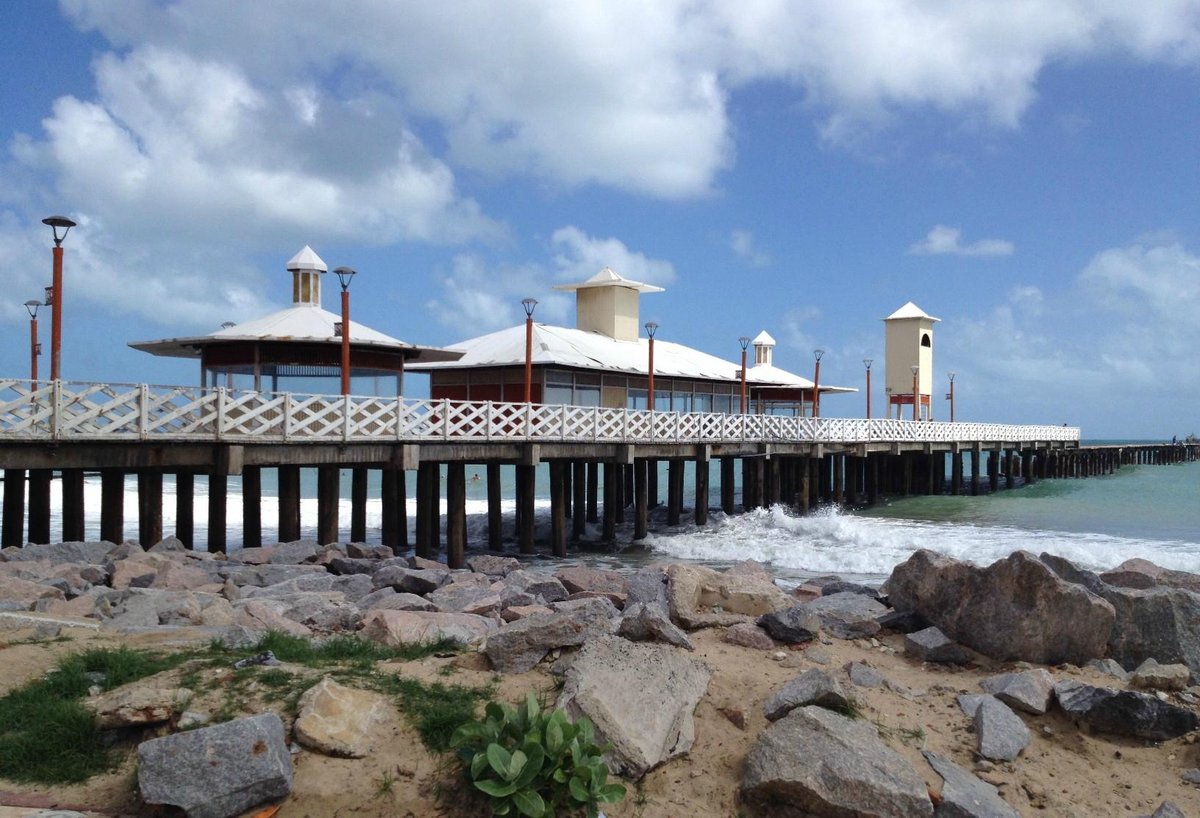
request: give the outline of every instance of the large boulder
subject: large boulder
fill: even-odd
[[[795,601],[768,578],[757,573],[722,573],[702,566],[676,564],[669,566],[667,588],[670,614],[673,620],[687,629],[730,625],[794,606]]]
[[[555,610],[549,613],[537,613],[506,624],[487,637],[484,650],[493,667],[501,673],[523,673],[533,669],[551,649],[580,645],[590,638],[614,633],[619,624],[615,607],[606,599],[588,599],[585,605],[573,605],[563,610]]]
[[[489,634],[496,626],[495,620],[473,614],[373,609],[363,617],[361,634],[366,638],[389,647],[430,643],[445,639],[466,645]]]
[[[767,728],[758,738],[746,758],[742,791],[747,800],[772,816],[932,816],[934,812],[923,779],[901,755],[884,745],[873,726],[812,705],[796,709]]]
[[[299,713],[293,727],[296,738],[304,746],[327,755],[349,758],[364,758],[372,750],[371,731],[385,717],[390,706],[385,698],[376,693],[349,688],[326,676],[303,694],[298,703]]]
[[[763,714],[769,721],[775,721],[785,716],[797,707],[815,705],[834,710],[845,710],[849,705],[849,700],[844,690],[838,681],[823,670],[812,668],[786,683],[783,687],[773,693],[763,705]]]
[[[1158,741],[1177,737],[1200,727],[1200,719],[1195,712],[1161,700],[1155,696],[1139,692],[1097,687],[1073,680],[1065,680],[1055,684],[1055,694],[1060,706],[1067,714],[1099,731]]]
[[[823,630],[830,635],[840,639],[870,638],[882,629],[877,619],[888,612],[888,608],[873,598],[853,591],[841,591],[825,595],[802,606],[809,612],[814,614],[820,619]]]
[[[1115,623],[1109,638],[1109,655],[1128,670],[1133,670],[1149,658],[1164,664],[1184,663],[1196,677],[1200,679],[1200,594],[1181,588],[1158,586],[1142,590],[1110,587],[1104,590],[1104,597],[1115,609]]]
[[[282,722],[278,715],[270,713],[150,740],[138,745],[138,782],[143,800],[151,805],[168,805],[182,808],[189,818],[230,818],[266,801],[287,796],[292,790],[293,768]]]
[[[77,563],[102,564],[109,552],[118,547],[115,543],[104,541],[90,541],[86,542],[72,541],[49,544],[29,544],[19,549],[6,549],[7,561],[46,560],[55,563]]]
[[[693,712],[707,690],[712,670],[704,663],[675,648],[653,643],[634,643],[618,637],[601,637],[588,641],[578,652],[566,673],[565,683],[557,704],[575,718],[586,716],[595,725],[599,739],[612,745],[611,754],[617,770],[636,780],[665,761],[688,752],[694,740]]]
[[[1148,588],[1158,586],[1164,586],[1187,589],[1200,594],[1200,574],[1166,569],[1142,558],[1134,558],[1125,561],[1111,570],[1101,574],[1100,578],[1110,585],[1129,588]]]
[[[888,601],[897,610],[916,612],[953,639],[985,655],[1002,660],[1023,660],[1045,664],[1071,663],[1080,664],[1103,655],[1115,618],[1112,604],[1065,580],[1031,554],[1019,551],[984,568],[921,549],[894,570],[887,583]]]

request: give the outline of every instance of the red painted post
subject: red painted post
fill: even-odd
[[[536,299],[526,298],[521,302],[527,316],[526,321],[525,365],[524,382],[524,403],[531,403],[532,369],[532,356],[533,326],[532,315],[537,303]]]
[[[348,289],[344,288],[341,293],[342,333],[341,344],[341,395],[350,395],[350,376],[351,372],[350,349],[350,303]]]
[[[747,410],[747,349],[750,339],[746,336],[742,336],[738,339],[741,349],[740,397],[740,414],[746,414]]]
[[[871,420],[871,367],[874,359],[864,359],[863,361],[866,371],[866,419]]]

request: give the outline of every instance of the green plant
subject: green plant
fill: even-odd
[[[585,811],[589,818],[596,818],[599,804],[619,802],[626,794],[625,785],[607,782],[609,771],[601,756],[606,749],[595,744],[593,725],[584,717],[572,723],[561,710],[546,711],[541,708],[533,692],[529,692],[523,705],[517,707],[492,701],[486,705],[484,719],[464,723],[456,729],[450,741],[474,787],[488,797],[493,814],[504,816],[516,813],[531,818],[552,818],[560,809],[567,815]]]

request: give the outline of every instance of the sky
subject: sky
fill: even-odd
[[[431,2],[392,0],[173,0],[7,0],[0,5],[0,291],[0,374],[23,378],[29,371],[27,302],[50,284],[52,241],[41,218],[60,213],[78,222],[65,241],[62,377],[72,380],[195,385],[196,361],[157,358],[127,348],[129,341],[200,334],[286,306],[291,300],[286,261],[307,243],[332,267],[353,267],[352,318],[410,343],[443,346],[523,321],[521,298],[537,298],[536,320],[572,327],[573,298],[551,287],[588,278],[602,267],[667,289],[642,298],[640,319],[659,323],[658,337],[738,361],[738,337],[766,330],[776,339],[775,364],[811,378],[814,348],[823,348],[821,382],[863,389],[865,358],[883,360],[883,318],[910,300],[935,317],[935,417],[945,419],[947,374],[955,371],[956,420],[1079,425],[1085,438],[1166,438],[1200,431],[1200,0],[977,0],[730,0]],[[825,398],[823,416],[864,416],[863,391]],[[42,312],[42,374],[49,371],[49,319]],[[405,393],[419,398],[428,385],[413,376]],[[874,415],[883,410],[877,367]],[[331,281],[324,307],[338,310]]]

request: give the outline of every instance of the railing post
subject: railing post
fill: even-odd
[[[402,396],[397,396],[395,404],[395,436],[397,440],[402,439],[402,420],[405,405]]]
[[[149,386],[143,383],[139,385],[139,438],[143,440],[146,439],[148,432],[148,400]]]
[[[342,396],[343,406],[343,442],[349,442],[351,434],[351,409],[352,405],[351,398],[348,394]]]
[[[56,440],[61,439],[62,433],[62,380],[53,380],[51,388],[51,412],[50,421],[52,438]]]
[[[449,399],[443,399],[442,404],[443,409],[442,413],[443,425],[442,435],[443,439],[448,441],[450,437],[450,415],[451,407]]]
[[[226,409],[225,404],[225,390],[223,386],[216,389],[217,399],[217,407],[215,436],[218,440],[222,439],[225,429],[225,413]]]
[[[485,439],[490,441],[492,437],[492,425],[493,405],[493,401],[487,401],[485,405]]]
[[[285,392],[283,396],[284,401],[283,406],[284,415],[283,422],[283,436],[285,441],[291,439],[292,427],[292,417],[291,392]]]

